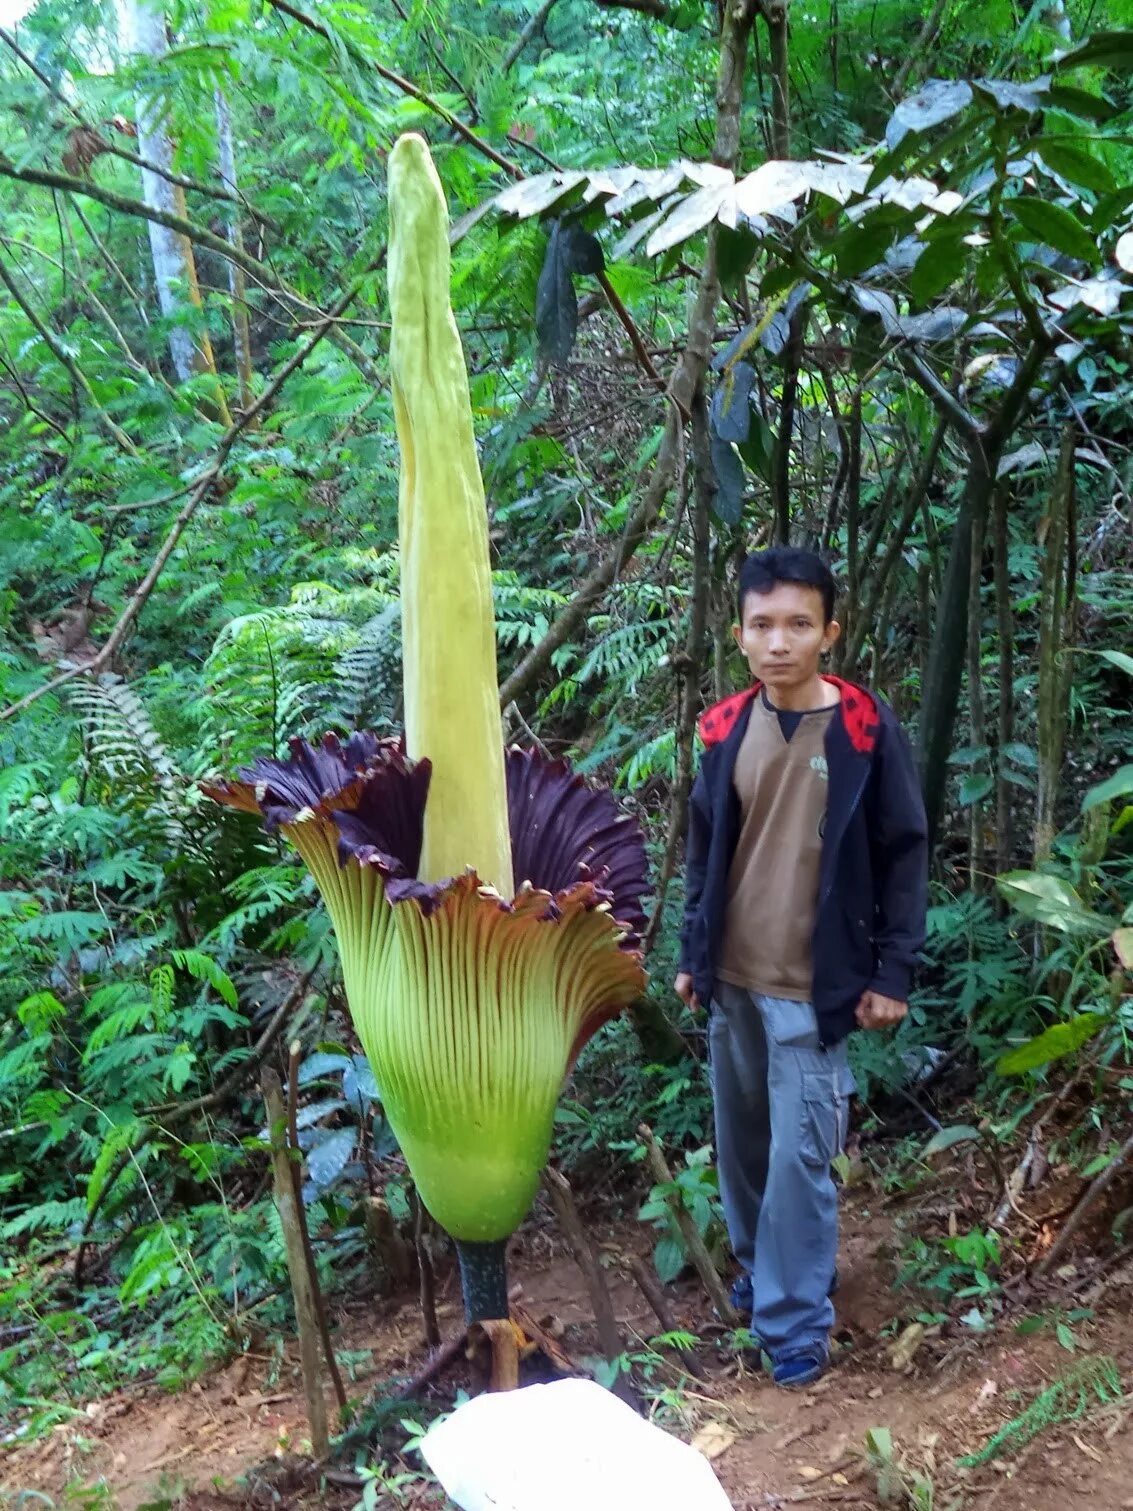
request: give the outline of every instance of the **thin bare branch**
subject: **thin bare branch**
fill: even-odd
[[[141,454],[134,442],[113,420],[101,406],[87,378],[61,341],[34,309],[0,259],[0,281],[59,363],[64,367],[75,387],[81,391],[94,412],[103,431],[128,455],[137,457]]]
[[[245,207],[252,216],[274,230],[280,230],[279,222],[261,212],[241,197],[228,191],[165,168],[157,163],[115,143],[102,135],[97,126],[91,125],[73,103],[61,92],[28,54],[24,52],[13,35],[0,26],[0,38],[23,64],[34,74],[51,97],[57,101],[75,120],[77,127],[90,134],[100,153],[104,152],[152,173],[183,189],[214,199],[225,201]]]
[[[147,219],[166,226],[243,269],[259,287],[318,320],[320,330],[326,314],[281,280],[263,263],[192,220],[151,206],[140,200],[105,189],[89,180],[51,170],[17,167],[0,154],[0,176],[92,199],[120,213]],[[381,384],[381,376],[371,358],[341,329],[336,328],[328,338],[352,358],[367,378],[376,385]],[[377,271],[384,263],[386,253],[384,247],[364,270],[364,276]]]
[[[904,347],[897,350],[898,359],[913,379],[918,384],[941,413],[945,415],[966,440],[970,442],[978,441],[983,436],[983,426],[947,387],[922,357],[909,348]]]
[[[520,168],[501,155],[487,142],[432,96],[401,75],[364,53],[346,38],[333,34],[330,29],[286,0],[267,0],[268,4],[335,46],[342,46],[360,66],[371,68],[388,82],[435,113],[455,132],[513,178],[520,179],[525,176]]]
[[[925,19],[916,40],[906,55],[895,77],[891,91],[894,100],[899,101],[902,97],[912,71],[918,63],[926,58],[928,51],[937,35],[947,7],[947,0],[936,0],[933,10]]]
[[[338,316],[357,296],[366,281],[364,274],[346,290],[320,325],[281,368],[259,398],[230,425],[221,438],[213,461],[199,477],[185,503],[170,527],[160,549],[99,652],[88,662],[66,668],[24,697],[0,712],[0,722],[6,721],[79,676],[96,674],[110,664],[146,603],[186,528],[202,502],[215,486],[228,455],[239,436],[273,401],[286,381],[303,363],[323,338],[327,336]]]
[[[500,65],[501,73],[505,74],[509,72],[532,39],[540,32],[557,0],[543,0],[537,10],[533,12],[518,34],[514,42]]]

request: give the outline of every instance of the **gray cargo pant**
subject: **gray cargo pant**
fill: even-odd
[[[770,997],[717,981],[709,1027],[718,1174],[727,1227],[736,1258],[752,1279],[754,1300],[752,1330],[773,1357],[818,1344],[825,1348],[835,1313],[828,1294],[836,1265],[838,1237],[837,1193],[830,1166],[846,1141],[849,1099],[855,1089],[844,1040],[828,1050],[820,1049],[815,1012],[809,1003]]]

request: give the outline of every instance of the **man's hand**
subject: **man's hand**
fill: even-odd
[[[872,991],[867,991],[862,995],[856,1010],[856,1016],[859,1027],[868,1030],[882,1029],[900,1023],[909,1011],[907,1002],[894,999]]]
[[[694,988],[692,975],[687,972],[678,972],[674,982],[674,990],[677,996],[695,1013],[700,1011],[700,1002]]]

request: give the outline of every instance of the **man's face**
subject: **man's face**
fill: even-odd
[[[825,624],[822,593],[816,588],[796,584],[780,583],[767,593],[749,592],[744,599],[742,623],[733,627],[734,636],[754,676],[766,683],[770,692],[800,686],[817,676],[822,653],[830,648],[838,638],[840,627],[836,621]]]

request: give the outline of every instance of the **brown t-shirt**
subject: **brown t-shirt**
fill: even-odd
[[[789,741],[784,735],[777,713],[760,694],[754,699],[749,724],[737,754],[733,778],[741,809],[740,833],[728,876],[726,916],[718,975],[728,983],[771,996],[807,1001],[812,991],[811,943],[819,885],[822,837],[827,803],[827,769],[824,740],[835,707],[802,714]]]

